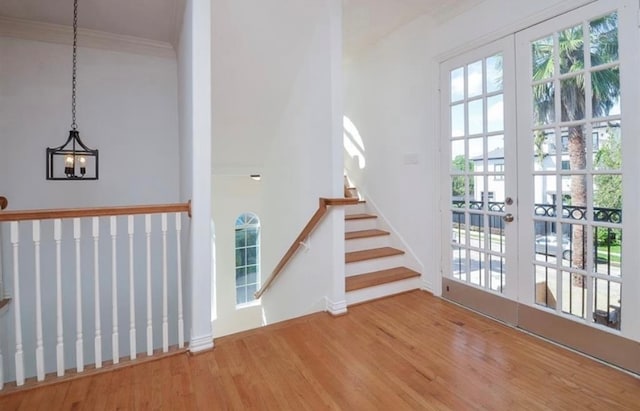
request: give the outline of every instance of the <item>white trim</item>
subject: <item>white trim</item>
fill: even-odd
[[[183,22],[186,5],[186,0],[174,0],[173,21],[173,32],[171,36],[170,42],[175,50],[177,50],[180,43],[181,26]]]
[[[189,351],[192,353],[196,353],[214,348],[213,336],[209,335],[198,337],[192,337],[189,343]]]
[[[329,299],[329,297],[325,297],[326,311],[330,313],[331,315],[335,316],[345,314],[347,313],[347,304],[346,300],[342,300],[334,302]]]
[[[628,230],[625,235],[623,247],[624,271],[624,285],[622,289],[622,299],[627,317],[623,317],[622,331],[626,337],[640,342],[640,320],[634,313],[640,312],[640,278],[636,273],[640,265],[640,254],[636,251],[640,245],[640,236],[637,229],[640,225],[640,216],[634,207],[628,204],[637,204],[640,200],[640,191],[637,180],[638,168],[637,155],[640,151],[640,141],[634,137],[640,133],[640,120],[636,114],[640,105],[640,83],[637,77],[636,71],[640,65],[640,57],[637,52],[640,39],[640,6],[638,1],[629,0],[621,2],[619,13],[619,39],[620,55],[627,63],[621,70],[621,90],[630,90],[630,92],[621,92],[621,102],[623,121],[623,201],[623,230]],[[629,317],[633,317],[634,321],[624,321]]]
[[[421,278],[421,290],[427,291],[433,294],[434,293],[433,288],[431,281],[427,280],[426,275],[423,274]]]
[[[175,59],[176,55],[175,49],[170,43],[136,37],[80,28],[78,32],[78,43],[80,47],[85,47],[152,56],[164,58]],[[73,39],[72,28],[67,26],[0,16],[0,37],[6,37],[60,44],[71,45]]]
[[[235,309],[237,310],[241,310],[247,308],[259,306],[261,306],[261,299],[255,299],[248,302],[239,304],[236,304]]]
[[[534,14],[507,25],[503,26],[496,30],[467,42],[463,45],[446,51],[436,56],[436,61],[440,63],[500,39],[513,34],[549,19],[597,1],[598,0],[565,0]]]
[[[189,311],[191,326],[191,344],[196,344],[190,351],[196,351],[212,347],[213,332],[211,326],[213,259],[212,250],[211,209],[211,142],[212,138],[211,77],[211,2],[207,0],[189,0],[185,14],[185,22],[190,32],[189,37],[192,43],[191,61],[187,68],[191,71],[189,76],[190,82],[187,86],[191,92],[192,115],[184,120],[191,122],[192,137],[192,161],[190,169],[192,185],[192,215],[190,227],[190,254],[189,258],[190,272],[190,306]]]

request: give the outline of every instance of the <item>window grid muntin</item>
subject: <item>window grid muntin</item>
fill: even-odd
[[[499,52],[482,58],[455,68],[449,71],[449,91],[453,89],[451,82],[454,74],[462,69],[463,89],[463,98],[455,100],[450,96],[449,109],[450,119],[450,150],[462,141],[464,146],[464,166],[462,171],[453,166],[454,157],[450,159],[450,187],[452,187],[456,178],[464,178],[464,194],[461,199],[452,203],[451,208],[452,216],[453,238],[451,242],[452,277],[491,290],[502,292],[505,278],[505,240],[499,241],[499,251],[494,250],[492,240],[495,235],[491,233],[491,228],[497,228],[494,222],[498,220],[504,236],[504,227],[501,213],[489,210],[490,202],[484,195],[478,200],[482,205],[481,210],[474,207],[478,193],[494,191],[489,184],[489,180],[495,181],[497,176],[504,177],[504,172],[489,171],[488,144],[489,138],[493,136],[504,136],[504,107],[502,107],[502,129],[488,131],[489,124],[488,113],[488,100],[496,96],[501,96],[504,105],[504,83],[495,91],[487,92],[488,79],[487,60],[498,56],[503,62],[503,53]],[[468,67],[482,61],[482,93],[469,97],[468,89],[469,81]],[[482,101],[482,131],[470,134],[470,104]],[[463,127],[454,124],[453,108],[463,106]],[[491,287],[496,283],[491,275],[493,266],[492,259],[498,259],[500,268],[498,286]],[[480,155],[472,155],[470,145],[474,139],[481,139],[482,150]],[[478,269],[475,274],[470,271],[470,259],[474,252],[478,257]],[[479,220],[481,227],[472,226],[472,219]],[[465,130],[462,136],[453,131],[461,129]],[[474,183],[473,193],[470,193],[470,181]],[[473,171],[469,168],[472,161],[474,165]],[[481,180],[482,188],[476,186]],[[462,229],[466,230],[464,234],[459,234]],[[467,270],[459,273],[455,272],[462,269]],[[504,192],[504,182],[502,188]],[[473,245],[474,240],[477,245]]]
[[[557,282],[557,290],[558,302],[555,310],[560,313],[565,309],[562,301],[563,293],[564,273],[583,276],[587,286],[582,289],[586,294],[581,304],[586,304],[586,312],[593,313],[593,319],[583,311],[581,317],[587,322],[596,322],[597,288],[598,279],[607,281],[607,289],[611,289],[611,284],[618,284],[621,296],[622,280],[622,268],[620,255],[620,275],[616,277],[598,273],[597,254],[598,245],[594,230],[598,228],[623,229],[622,223],[610,223],[594,220],[594,177],[600,175],[622,175],[622,170],[599,170],[595,168],[593,146],[591,139],[594,124],[615,121],[621,126],[621,114],[596,116],[592,107],[592,73],[616,68],[620,76],[620,57],[618,52],[617,59],[591,67],[591,22],[608,15],[604,15],[582,22],[584,69],[560,74],[559,61],[559,33],[566,29],[561,29],[553,33],[553,46],[554,72],[547,78],[530,81],[532,89],[537,85],[553,82],[554,94],[554,120],[544,124],[534,124],[531,131],[554,129],[557,147],[562,148],[562,130],[575,126],[582,126],[586,159],[585,169],[575,170],[558,169],[554,170],[533,170],[533,176],[556,176],[556,198],[562,190],[562,176],[581,175],[585,177],[587,197],[584,219],[580,220],[586,232],[583,236],[588,243],[583,245],[587,252],[585,269],[564,266],[559,257],[554,264],[538,261],[534,252],[534,281],[537,274],[537,268],[554,269],[563,280]],[[561,81],[578,75],[584,76],[584,111],[582,120],[570,121],[563,121],[561,114]],[[558,225],[575,223],[574,219],[564,218],[564,201],[560,201],[556,206],[560,211],[553,217],[542,218],[534,214],[534,223],[548,221]],[[561,165],[563,150],[555,149],[556,165]],[[536,41],[550,37],[544,36],[531,42],[531,50]],[[619,42],[619,31],[616,25],[617,37]],[[620,316],[620,308],[617,311],[618,321]],[[612,297],[607,292],[607,301]],[[576,315],[572,311],[569,315]]]
[[[260,283],[260,226],[259,219],[255,214],[249,213],[244,213],[236,219],[235,237],[236,241],[235,248],[236,263],[235,268],[236,278],[235,282],[236,296],[236,306],[248,304],[255,300],[254,293],[259,289]],[[255,259],[250,263],[249,258],[253,254]],[[249,281],[249,280],[255,273],[255,281]],[[239,245],[238,238],[239,233],[242,238]],[[250,241],[251,238],[256,241]]]

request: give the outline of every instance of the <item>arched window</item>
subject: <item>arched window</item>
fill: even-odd
[[[245,304],[255,300],[254,293],[258,290],[260,282],[260,224],[259,219],[255,214],[249,213],[244,213],[237,218],[235,224],[235,247],[236,269],[236,305]]]

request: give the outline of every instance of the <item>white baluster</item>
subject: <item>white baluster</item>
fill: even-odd
[[[76,366],[77,372],[83,372],[84,368],[83,341],[82,314],[82,299],[81,276],[81,262],[80,249],[81,227],[80,218],[73,218],[73,225],[75,245],[76,279],[76,330],[77,334],[76,339]]]
[[[112,322],[113,326],[112,331],[112,355],[113,364],[119,364],[119,344],[118,321],[118,307],[117,284],[117,262],[116,247],[117,225],[117,220],[115,216],[110,216],[110,231],[112,247]]]
[[[163,341],[163,352],[168,352],[168,306],[167,273],[167,214],[162,212],[161,217],[162,239],[162,254],[163,258],[162,263],[162,271],[163,309],[162,327]]]
[[[23,386],[25,381],[24,372],[24,359],[22,341],[21,307],[19,284],[19,229],[18,222],[11,222],[11,239],[13,254],[13,300],[14,310],[15,332],[16,350],[15,354],[16,376],[16,386]]]
[[[152,317],[152,301],[151,278],[151,215],[146,213],[145,218],[146,246],[146,283],[147,305],[147,327],[146,331],[147,341],[147,355],[150,356],[153,354],[153,340]]]
[[[130,312],[130,328],[129,332],[130,340],[130,359],[132,360],[136,359],[137,354],[136,341],[135,311],[134,267],[134,249],[133,245],[134,223],[134,217],[129,214],[128,219],[129,252],[129,278]]]
[[[181,213],[175,213],[176,224],[177,262],[177,281],[178,303],[178,342],[179,348],[184,348],[184,325],[183,312],[182,289],[182,273],[181,250]]]
[[[61,258],[61,220],[57,218],[54,222],[54,239],[56,246],[56,293],[57,297],[56,302],[57,341],[56,348],[57,370],[57,375],[61,377],[65,375],[64,354],[64,342],[63,325],[62,302],[62,281]]]
[[[3,389],[4,385],[4,364],[1,346],[1,343],[0,346],[0,391]]]
[[[94,304],[95,326],[94,348],[95,350],[95,365],[96,369],[102,368],[102,346],[101,323],[100,296],[99,271],[99,217],[92,217],[92,232],[94,243]]]
[[[32,223],[32,230],[34,246],[35,268],[35,283],[36,305],[36,376],[38,381],[43,381],[45,376],[44,355],[43,345],[42,314],[41,280],[40,251],[40,221],[35,219]]]

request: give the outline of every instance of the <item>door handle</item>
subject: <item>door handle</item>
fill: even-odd
[[[510,223],[514,221],[514,217],[513,214],[509,213],[507,213],[502,217],[505,222]]]

